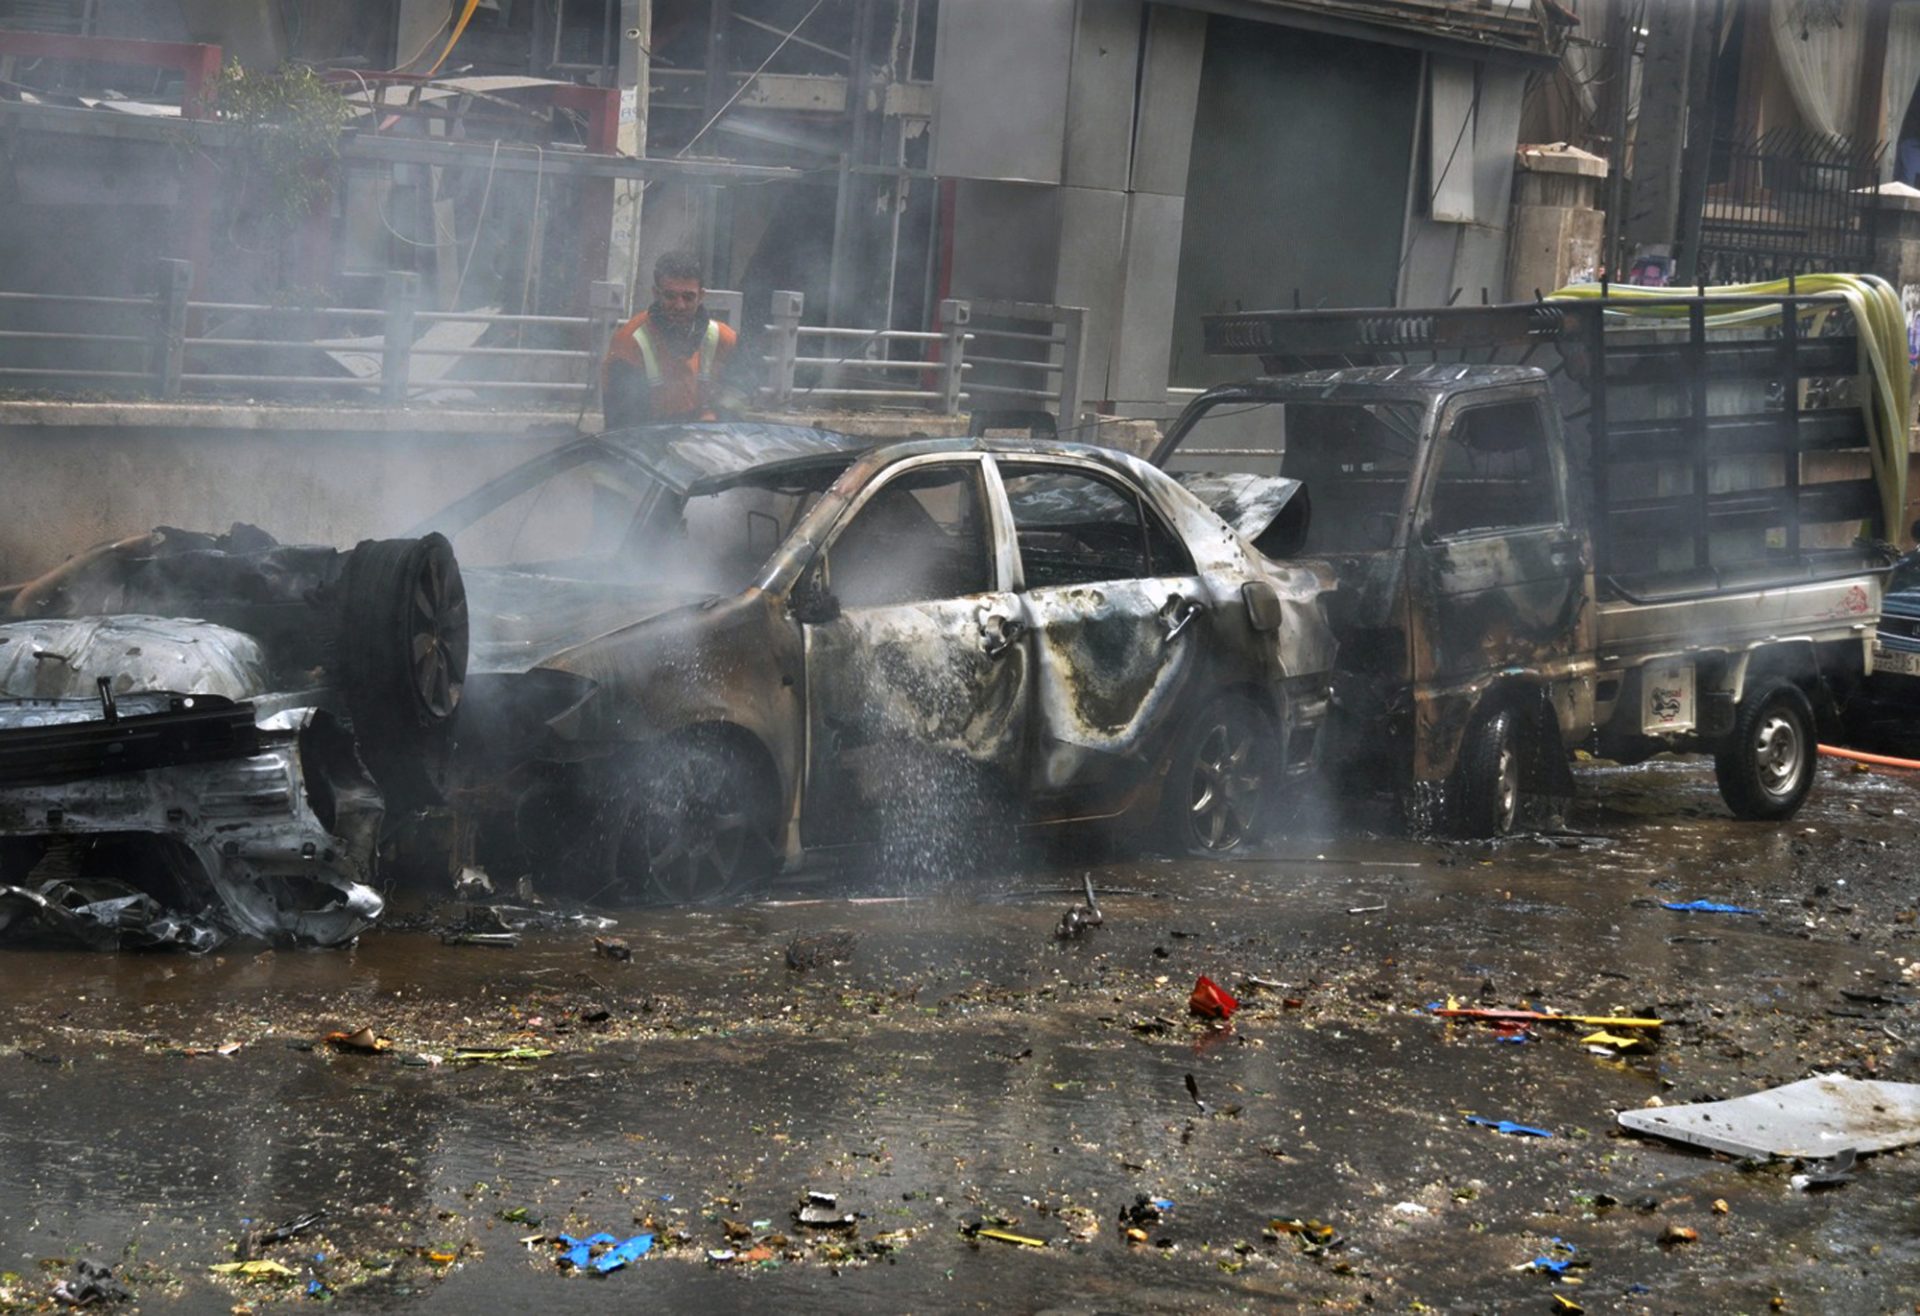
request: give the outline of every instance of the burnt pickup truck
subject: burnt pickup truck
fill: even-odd
[[[1815,778],[1816,739],[1867,673],[1890,547],[1883,542],[1901,514],[1908,400],[1903,346],[1887,345],[1882,285],[1844,294],[1618,296],[1470,308],[1239,313],[1207,318],[1209,351],[1258,355],[1269,374],[1205,390],[1170,426],[1152,461],[1182,478],[1236,471],[1293,477],[1305,486],[1256,545],[1276,560],[1314,565],[1337,585],[1326,601],[1339,646],[1325,762],[1351,786],[1393,784],[1417,825],[1477,836],[1509,832],[1528,808],[1570,798],[1573,749],[1630,764],[1664,750],[1711,752],[1724,801],[1740,818],[1783,819],[1799,809]],[[1897,370],[1873,368],[1896,349]]]

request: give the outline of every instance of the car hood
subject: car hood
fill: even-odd
[[[96,697],[101,676],[110,676],[113,694],[162,690],[184,695],[211,694],[237,701],[251,700],[267,691],[267,664],[260,645],[246,634],[205,621],[131,614],[127,615],[43,619],[0,624],[0,698],[48,700]]]
[[[564,652],[596,638],[711,598],[710,593],[663,585],[635,585],[580,581],[524,572],[479,568],[463,570],[469,606],[471,630],[469,672],[476,674],[516,674],[528,672]]]
[[[1172,477],[1250,543],[1259,539],[1302,488],[1302,482],[1294,478],[1240,473],[1197,472],[1174,472]]]

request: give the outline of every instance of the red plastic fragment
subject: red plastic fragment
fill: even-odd
[[[1189,999],[1189,1008],[1191,1013],[1202,1018],[1227,1019],[1240,1007],[1240,1002],[1205,975],[1199,977]]]

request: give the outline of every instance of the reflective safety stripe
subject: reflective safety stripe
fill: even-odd
[[[651,339],[650,325],[643,324],[637,327],[632,337],[641,354],[646,377],[650,385],[657,385],[662,377],[659,359]]]
[[[656,385],[662,381],[661,364],[650,334],[650,324],[638,326],[632,337],[640,352],[649,384]],[[703,381],[712,377],[721,339],[721,327],[718,321],[709,319],[699,353],[698,375]]]

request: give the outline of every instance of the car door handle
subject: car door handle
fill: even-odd
[[[1196,601],[1173,595],[1159,615],[1166,630],[1165,639],[1171,643],[1203,610],[1203,606]]]
[[[1025,630],[1024,624],[1016,618],[986,617],[981,622],[983,651],[991,659],[997,659],[1016,644]],[[998,622],[997,628],[992,624]]]

